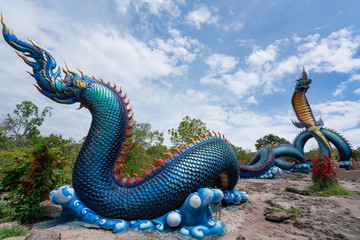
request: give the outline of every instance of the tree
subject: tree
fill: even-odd
[[[263,146],[272,146],[278,143],[284,142],[288,141],[284,138],[281,138],[277,136],[272,134],[268,134],[262,138],[258,139],[255,144],[256,149],[258,150]]]
[[[164,138],[164,133],[157,130],[153,131],[151,131],[151,124],[149,123],[136,123],[134,120],[135,125],[133,129],[134,134],[133,137],[132,141],[136,144],[142,145],[145,149],[147,149],[152,146],[159,146],[163,144]]]
[[[170,140],[175,145],[173,146],[177,146],[181,143],[188,142],[188,138],[192,138],[196,135],[201,135],[202,132],[204,132],[208,131],[206,124],[199,119],[192,119],[188,116],[187,116],[183,118],[184,119],[180,123],[177,129],[172,128],[168,130],[168,132],[171,136]]]
[[[15,109],[11,116],[8,112],[7,116],[1,125],[3,128],[3,134],[2,139],[4,148],[5,142],[5,138],[10,138],[14,140],[15,146],[19,146],[21,140],[28,140],[33,138],[39,135],[41,133],[38,129],[42,124],[46,116],[51,116],[51,107],[45,107],[39,114],[39,108],[35,104],[30,101],[24,101],[20,104],[17,104]]]
[[[244,166],[245,165],[251,160],[255,153],[251,152],[252,151],[248,149],[246,150],[241,147],[235,146],[233,145],[232,147],[235,154],[238,160],[239,164]]]

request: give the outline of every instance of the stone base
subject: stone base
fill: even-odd
[[[335,172],[337,177],[344,178],[349,178],[360,177],[360,171],[358,170],[350,170],[346,171],[345,169],[341,168],[335,168]]]

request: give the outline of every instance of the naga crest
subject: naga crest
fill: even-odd
[[[301,77],[300,77],[296,80],[295,91],[295,92],[304,91],[305,94],[310,87],[309,85],[312,83],[312,80],[308,78],[307,74],[305,70],[305,68],[303,68]]]

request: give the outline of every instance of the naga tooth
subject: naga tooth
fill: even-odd
[[[126,92],[123,98],[126,99],[127,98],[127,94]]]
[[[121,86],[119,92],[121,95],[122,91],[122,87]]]
[[[121,150],[120,155],[124,156],[122,155],[126,155],[130,152],[129,151],[124,153],[124,151],[123,153]]]
[[[212,133],[208,130],[207,132],[209,133],[210,137],[212,137]]]
[[[116,164],[123,163],[125,159],[125,158],[120,159],[119,157],[118,160],[117,159]]]
[[[175,147],[173,148],[172,149],[178,152],[180,152],[180,149]]]
[[[195,140],[192,138],[187,138],[193,143],[195,143]]]
[[[207,135],[206,134],[202,132],[201,134],[203,135],[205,139],[207,139]]]
[[[198,139],[200,142],[202,139],[199,135],[195,135]]]
[[[146,165],[152,168],[152,171],[155,171],[156,169],[156,167],[155,166],[151,164],[148,164]]]
[[[219,138],[221,138],[221,133],[219,131],[218,134]]]
[[[127,105],[130,103],[130,97],[127,102],[124,103]]]
[[[127,182],[130,183],[131,183],[131,175],[130,177],[129,173],[127,173]]]
[[[163,153],[168,156],[170,160],[173,156],[173,154],[166,152],[168,153]]]
[[[116,84],[114,83],[113,89],[116,90],[117,88]]]

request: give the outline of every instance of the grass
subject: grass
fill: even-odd
[[[296,209],[295,207],[291,207],[287,209],[283,208],[279,205],[270,200],[265,200],[265,204],[266,202],[271,208],[270,207],[270,212],[286,212],[290,214],[289,220],[296,220],[296,218],[300,216],[300,210]]]
[[[327,197],[329,196],[346,195],[350,195],[351,193],[351,192],[340,185],[336,183],[337,184],[333,184],[328,187],[324,189],[321,188],[321,186],[315,183],[314,184],[308,187],[307,190],[308,192],[313,193],[314,193],[319,196],[323,196]]]
[[[25,226],[19,225],[13,225],[10,227],[4,227],[0,228],[0,240],[3,239],[11,237],[21,236],[26,235],[27,231],[24,227]]]

